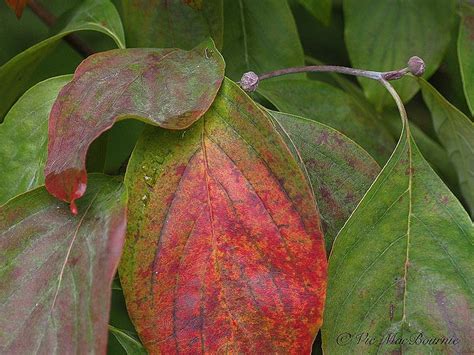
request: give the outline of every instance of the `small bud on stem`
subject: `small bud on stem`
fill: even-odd
[[[250,72],[244,73],[240,81],[240,85],[243,90],[248,92],[252,92],[256,90],[258,86],[259,80],[259,79],[258,75],[251,71]]]
[[[408,64],[408,70],[415,76],[422,76],[425,70],[425,63],[420,57],[414,56],[409,59]]]

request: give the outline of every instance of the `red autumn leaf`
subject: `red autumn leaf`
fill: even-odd
[[[214,103],[201,120],[183,133],[154,128],[150,128],[140,140],[129,163],[126,178],[129,194],[129,225],[124,253],[119,270],[128,310],[142,341],[150,353],[309,353],[314,338],[321,324],[326,285],[326,257],[318,215],[310,189],[302,172],[268,118],[236,85],[226,79]]]
[[[73,80],[61,90],[50,114],[49,131],[48,158],[45,170],[46,186],[49,192],[58,198],[71,203],[72,213],[77,213],[74,201],[85,193],[87,179],[85,161],[88,147],[98,136],[113,125],[115,121],[127,118],[135,118],[151,124],[171,129],[182,129],[189,126],[205,113],[213,101],[221,84],[224,73],[224,61],[211,42],[206,42],[190,51],[175,49],[129,49],[104,52],[88,57],[76,70]]]
[[[6,2],[9,7],[14,10],[17,17],[18,18],[20,18],[28,2],[28,0],[6,0]]]
[[[109,315],[112,282],[121,254],[126,228],[126,191],[119,179],[93,174],[89,191],[80,202],[81,212],[78,216],[71,215],[66,205],[49,195],[43,186],[15,197],[0,208],[0,354],[103,354],[107,346],[107,326]]]

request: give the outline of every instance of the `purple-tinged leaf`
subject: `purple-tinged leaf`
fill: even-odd
[[[66,204],[51,197],[43,186],[12,199],[0,209],[0,314],[0,354],[39,354],[105,353],[107,339],[107,325],[109,314],[112,281],[122,250],[126,225],[126,194],[122,183],[116,179],[96,174],[90,176],[91,184],[87,194],[80,202],[81,213],[77,216],[70,215]]]

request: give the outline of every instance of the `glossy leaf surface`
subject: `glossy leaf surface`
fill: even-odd
[[[466,5],[462,7],[462,15],[460,23],[457,46],[459,63],[460,67],[466,100],[472,114],[474,117],[474,6],[470,6],[466,4]]]
[[[258,91],[281,111],[291,113],[323,123],[332,127],[341,132],[359,144],[372,155],[376,161],[382,164],[388,159],[394,141],[390,133],[376,118],[369,115],[360,105],[355,98],[332,86],[323,82],[312,80],[289,80],[283,79],[278,81],[270,80],[263,82]]]
[[[418,80],[422,89],[423,97],[432,114],[433,123],[436,133],[447,152],[450,160],[456,169],[462,194],[470,208],[471,216],[474,216],[474,125],[472,121],[460,111],[446,100],[436,89],[427,82],[423,80]]]
[[[107,325],[110,302],[112,280],[121,254],[126,227],[126,193],[121,181],[102,175],[91,175],[90,189],[79,205],[79,216],[72,216],[66,204],[50,196],[44,187],[30,191],[11,200],[0,208],[0,258],[2,265],[0,272],[0,352],[4,354],[27,354],[104,353],[107,341]]]
[[[6,2],[15,13],[18,19],[19,18],[20,18],[27,4],[28,0],[6,0]]]
[[[131,158],[126,175],[126,183],[130,192],[129,223],[124,254],[119,270],[128,310],[144,345],[150,353],[211,353],[224,352],[247,353],[308,353],[322,320],[326,278],[326,259],[319,219],[310,188],[304,176],[268,117],[237,85],[226,79],[214,103],[204,117],[183,133],[150,127],[139,142]]]
[[[339,231],[379,173],[380,167],[367,152],[347,137],[330,127],[315,121],[292,115],[278,112],[270,111],[271,116],[275,119],[285,135],[289,137],[288,145],[295,148],[295,159],[301,159],[304,165],[314,191],[320,213],[325,239],[326,249],[329,253],[333,241]]]
[[[0,97],[2,98],[0,102],[0,121],[15,101],[29,86],[31,77],[40,62],[45,59],[63,37],[73,32],[78,31],[88,30],[101,32],[111,37],[116,43],[118,47],[124,48],[125,46],[123,31],[119,15],[112,3],[107,0],[86,0],[79,7],[75,9],[64,28],[57,34],[39,43],[22,52],[0,67]]]
[[[116,120],[134,118],[169,129],[182,129],[187,127],[203,115],[212,103],[222,82],[224,73],[224,61],[211,42],[206,42],[190,51],[175,49],[137,49],[115,50],[95,54],[84,61],[77,69],[71,82],[62,89],[51,111],[49,129],[48,158],[45,172],[47,190],[60,199],[71,203],[71,210],[74,211],[74,200],[82,196],[86,188],[87,178],[85,167],[85,160],[88,148],[94,139],[113,125]]]
[[[385,71],[405,67],[409,58],[414,55],[426,59],[426,66],[425,77],[431,76],[439,66],[449,42],[451,29],[454,22],[456,0],[434,0],[430,1],[422,0],[397,1],[361,0],[344,0],[345,39],[352,65],[357,68],[369,68],[373,70]],[[368,79],[360,78],[360,82],[367,97],[380,109],[384,106],[392,104],[392,100],[388,93],[375,81]],[[401,80],[393,84],[404,101],[408,100],[417,92],[418,88],[414,82],[409,80]]]
[[[128,45],[132,47],[174,48],[191,49],[207,38],[212,37],[218,49],[222,49],[223,35],[223,0],[174,1],[164,0],[122,0],[122,16],[126,33]]]
[[[342,352],[371,354],[384,353],[468,353],[472,342],[472,326],[474,299],[472,287],[474,280],[474,267],[472,263],[474,229],[469,217],[459,202],[436,175],[421,155],[406,127],[404,127],[397,148],[378,177],[338,235],[333,246],[329,267],[328,300],[325,311],[325,321],[322,332],[323,350],[328,353],[338,353]],[[427,338],[443,338],[453,337],[458,339],[455,344],[416,343]],[[402,345],[391,339],[407,339]],[[368,334],[368,342],[364,341],[364,334]]]
[[[44,184],[44,169],[47,157],[48,118],[51,108],[60,90],[73,76],[67,75],[49,79],[37,84],[29,90],[19,99],[8,113],[0,127],[0,205],[4,203],[10,198]]]
[[[226,61],[226,75],[235,80],[239,80],[244,72],[253,71],[258,74],[287,67],[304,65],[304,53],[298,36],[297,29],[290,8],[285,0],[224,0],[225,25],[223,54]]]

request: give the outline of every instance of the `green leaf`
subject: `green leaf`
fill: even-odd
[[[232,79],[239,80],[244,72],[253,71],[259,74],[281,68],[304,65],[304,58],[303,51],[292,14],[286,0],[224,0],[225,25],[223,54],[226,61],[226,75]]]
[[[313,188],[319,209],[325,238],[326,250],[330,251],[334,239],[341,228],[379,173],[380,167],[367,152],[347,137],[330,127],[315,121],[293,115],[272,111],[268,111],[289,139],[288,145],[295,148],[294,154],[296,159],[301,159],[303,163]]]
[[[147,354],[147,353],[143,346],[135,336],[124,330],[109,325],[109,329],[110,333],[114,335],[114,336],[121,345],[128,355],[138,355]]]
[[[282,112],[286,112],[308,118],[325,124],[339,131],[355,141],[371,154],[377,162],[383,164],[388,158],[391,152],[391,147],[395,143],[390,133],[378,119],[370,115],[360,105],[355,98],[328,84],[312,80],[283,80],[271,80],[263,82],[259,87],[258,91]]]
[[[116,121],[132,118],[154,125],[170,129],[183,129],[188,127],[202,116],[212,104],[224,77],[224,60],[209,39],[190,51],[178,49],[120,49],[98,53],[84,60],[77,69],[71,82],[62,89],[52,108],[49,123],[48,158],[45,169],[45,181],[48,191],[58,198],[71,203],[71,209],[74,213],[74,200],[81,197],[86,187],[87,179],[85,162],[88,148],[92,142],[104,132],[111,128]]]
[[[119,273],[130,315],[145,346],[150,353],[217,353],[221,352],[244,353],[308,353],[321,321],[325,287],[326,256],[315,203],[308,183],[268,116],[234,83],[226,78],[213,104],[202,118],[184,132],[148,127],[135,148],[126,171],[126,183],[130,196],[127,238]]]
[[[297,0],[303,6],[318,20],[325,25],[329,25],[331,17],[332,0]]]
[[[2,99],[0,102],[0,121],[19,96],[30,86],[32,75],[40,62],[45,59],[63,37],[73,32],[79,31],[90,30],[101,32],[111,37],[116,43],[118,47],[124,48],[125,46],[123,31],[119,16],[113,4],[107,0],[87,0],[72,12],[68,22],[59,33],[39,43],[19,54],[0,67],[0,96]]]
[[[396,149],[378,177],[340,232],[335,241],[329,263],[329,282],[324,325],[322,331],[324,352],[329,354],[342,352],[371,354],[382,353],[469,353],[472,342],[472,320],[474,316],[474,267],[472,260],[474,249],[474,229],[469,217],[459,202],[432,170],[419,151],[408,129],[405,125]],[[458,339],[455,345],[428,344],[420,345],[410,343],[420,338],[432,338],[453,337]],[[391,333],[397,338],[407,339],[403,345],[387,342],[387,338]],[[374,343],[364,342],[365,334],[374,339]]]
[[[434,0],[430,1],[422,0],[398,1],[363,0],[344,0],[345,29],[345,39],[352,65],[359,68],[368,68],[375,70],[386,71],[405,67],[408,60],[411,56],[416,55],[426,60],[426,77],[431,76],[439,66],[449,42],[451,29],[455,16],[455,0]],[[376,106],[379,111],[385,105],[393,103],[390,96],[378,83],[370,79],[360,78],[360,82],[366,95]],[[414,82],[407,80],[403,80],[393,83],[395,87],[404,101],[408,100],[417,92],[418,88]]]
[[[0,205],[17,195],[44,184],[44,169],[47,156],[48,119],[51,108],[61,88],[72,79],[72,74],[49,79],[39,83],[30,89],[18,100],[5,117],[5,121],[0,126]]]
[[[432,114],[433,125],[442,145],[445,147],[449,158],[456,170],[458,177],[461,191],[469,207],[472,216],[474,216],[474,125],[472,121],[460,111],[446,100],[436,89],[423,79],[418,80],[421,87],[424,100]]]
[[[458,50],[458,56],[464,90],[465,96],[472,115],[474,116],[474,6],[470,6],[466,5],[462,6],[461,19],[459,30],[457,50]]]
[[[104,353],[107,343],[107,324],[109,316],[111,285],[122,250],[126,226],[126,194],[123,184],[117,179],[95,174],[90,176],[90,189],[80,203],[78,216],[71,215],[67,205],[50,196],[44,187],[37,188],[11,200],[0,208],[0,258],[2,265],[0,272],[0,351],[4,354],[23,354],[42,353],[46,354],[87,353]]]
[[[222,49],[223,35],[223,0],[204,0],[182,1],[157,0],[153,1],[145,0],[121,0],[122,15],[128,44],[131,47],[162,48],[173,48],[192,49],[208,37],[212,37],[218,49]]]
[[[416,125],[411,121],[410,126],[411,133],[419,149],[423,156],[430,164],[433,169],[443,180],[450,187],[451,191],[458,185],[458,180],[456,172],[452,164],[449,159],[446,151],[438,142],[434,140]],[[399,137],[402,129],[402,123],[400,122],[399,113],[395,110],[392,112],[384,112],[384,118],[387,118],[387,124],[393,135]]]

